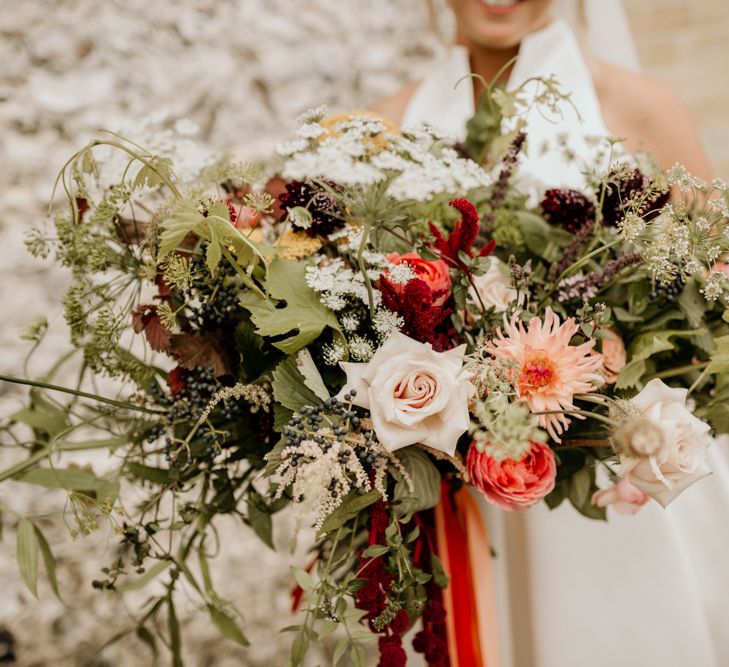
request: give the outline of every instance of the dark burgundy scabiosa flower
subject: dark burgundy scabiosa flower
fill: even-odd
[[[279,195],[278,200],[282,210],[298,207],[306,208],[311,215],[312,221],[308,228],[304,228],[292,220],[292,227],[298,231],[303,231],[310,236],[327,236],[344,225],[344,221],[341,216],[334,198],[328,195],[320,186],[304,181],[292,181],[285,185],[285,191]],[[334,183],[329,183],[330,186],[335,187]]]
[[[576,232],[589,222],[595,220],[595,206],[581,191],[570,189],[555,189],[546,190],[541,206],[549,224],[561,226],[571,233]]]
[[[625,216],[625,206],[628,201],[648,189],[650,182],[649,178],[637,168],[628,173],[620,175],[614,171],[609,174],[610,181],[606,187],[602,208],[603,220],[606,225],[615,226]],[[649,220],[657,215],[659,210],[667,203],[670,197],[670,192],[655,195],[646,202],[638,214]],[[600,197],[599,191],[596,197]]]

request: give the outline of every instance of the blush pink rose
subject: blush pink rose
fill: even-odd
[[[599,508],[610,506],[617,512],[626,515],[635,515],[645,504],[650,499],[647,495],[625,478],[620,478],[618,482],[610,488],[594,492],[591,503]]]
[[[447,263],[441,259],[429,261],[422,258],[415,252],[400,255],[390,252],[386,257],[391,264],[397,265],[405,263],[410,266],[416,277],[426,283],[432,292],[443,292],[442,296],[437,299],[434,305],[443,305],[450,295],[451,282]],[[404,286],[387,281],[392,284],[396,291],[402,290]],[[383,275],[387,280],[387,272]]]
[[[537,503],[552,491],[555,485],[556,473],[556,463],[553,451],[547,444],[531,441],[531,448],[519,461],[508,457],[500,460],[484,452],[479,451],[473,443],[469,449],[466,462],[467,470],[472,482],[486,497],[492,503],[506,510],[525,509]]]

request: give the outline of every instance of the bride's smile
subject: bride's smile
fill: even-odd
[[[510,13],[516,9],[518,5],[526,1],[527,0],[477,0],[483,7],[487,11],[496,14],[506,14]]]

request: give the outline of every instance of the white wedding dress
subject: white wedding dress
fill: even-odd
[[[497,556],[493,562],[499,625],[501,667],[729,667],[729,464],[718,444],[710,454],[714,475],[689,488],[666,511],[652,501],[634,518],[611,514],[608,524],[584,518],[566,502],[551,513],[544,504],[524,512],[507,513],[482,503],[485,520]],[[539,147],[559,134],[584,163],[589,163],[597,148],[584,135],[608,135],[590,73],[576,38],[565,22],[556,19],[546,28],[529,36],[523,43],[508,87],[513,87],[533,76],[555,74],[581,114],[581,123],[570,108],[565,109],[563,122],[553,124],[534,111],[528,117],[528,154],[521,159],[521,171],[535,181],[550,186],[582,187],[584,180],[579,162],[569,164],[553,154],[540,155]],[[471,71],[467,51],[461,47],[453,47],[447,59],[424,79],[404,113],[403,127],[424,122],[462,139],[465,133],[465,123],[474,112],[473,87],[464,80],[456,89],[453,84]]]

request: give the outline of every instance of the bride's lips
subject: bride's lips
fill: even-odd
[[[513,12],[524,0],[476,0],[477,3],[486,11],[493,14],[507,14]]]

